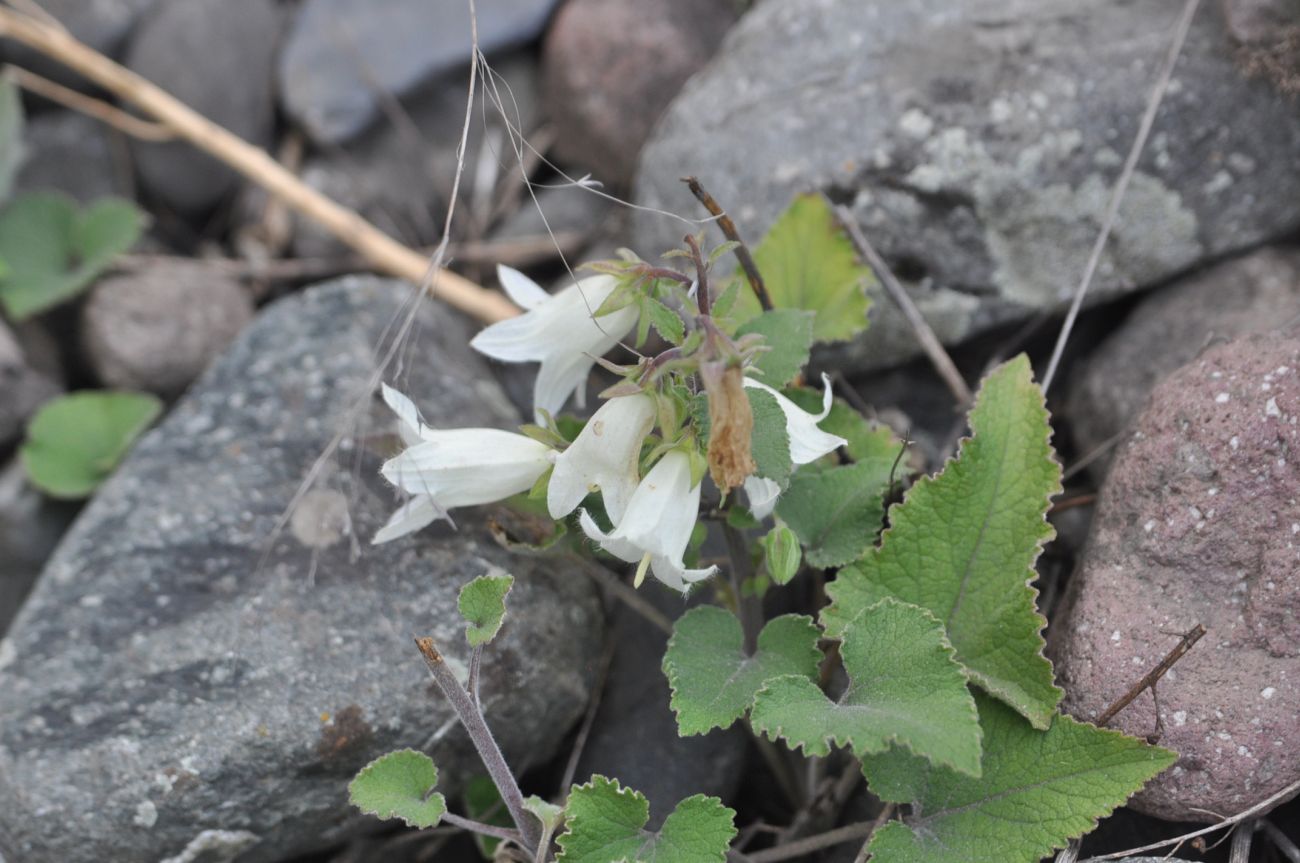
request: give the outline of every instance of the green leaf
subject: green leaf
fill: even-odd
[[[790,451],[790,442],[784,414],[774,396],[755,387],[746,387],[745,391],[750,403],[753,419],[753,429],[751,435],[751,452],[755,462],[757,475],[772,480],[784,489],[788,484],[793,467]]]
[[[0,79],[0,203],[5,202],[12,192],[13,183],[25,155],[25,150],[23,142],[24,118],[19,88],[9,75],[2,75]]]
[[[844,235],[825,197],[815,193],[798,196],[754,250],[754,257],[776,308],[806,309],[816,312],[813,329],[814,339],[819,342],[846,340],[867,328],[869,303],[864,287],[873,277],[870,270],[858,262],[853,246]],[[739,294],[733,318],[744,321],[760,313],[760,306],[751,291]]]
[[[867,419],[838,397],[833,401],[830,413],[817,424],[823,431],[843,437],[847,442],[845,449],[853,461],[864,461],[875,458],[896,460],[903,448],[903,443],[888,426],[880,422]],[[811,413],[820,413],[822,406],[822,392],[807,388],[788,388],[782,393],[801,408]]]
[[[391,752],[377,759],[362,769],[348,786],[351,803],[364,812],[386,820],[398,818],[411,827],[425,828],[437,825],[446,810],[445,797],[440,793],[431,793],[437,782],[438,771],[432,760],[425,754],[408,749]]]
[[[885,799],[916,804],[911,818],[886,825],[874,835],[870,847],[872,863],[949,863],[958,849],[963,863],[1034,863],[1092,828],[1154,776],[1174,763],[1177,754],[1058,714],[1048,731],[1037,731],[1014,712],[991,698],[979,696],[977,700],[984,737],[983,775],[976,779],[941,768],[921,769],[910,788],[918,795],[902,801],[892,794]],[[895,777],[902,775],[891,754],[865,758],[862,766],[874,793],[882,794],[875,777],[881,770]],[[904,784],[895,782],[892,790],[901,790]]]
[[[884,511],[884,494],[888,485],[893,460],[873,459],[854,464],[827,468],[806,467],[797,472],[778,501],[776,511],[779,517],[791,527],[805,547],[807,560],[814,566],[825,568],[841,566],[862,556],[874,542],[881,528]]]
[[[96,202],[80,213],[73,199],[58,193],[37,193],[15,199],[0,214],[0,257],[9,265],[9,272],[0,282],[0,302],[13,320],[22,320],[77,296],[108,266],[116,255],[129,249],[141,235],[145,216],[135,205],[125,200],[108,198]]]
[[[643,313],[657,332],[667,341],[675,345],[680,345],[685,337],[685,326],[678,314],[661,302],[651,297],[644,297]]]
[[[974,701],[940,622],[925,609],[886,599],[866,611],[844,634],[840,652],[850,685],[838,702],[831,701],[810,678],[789,676],[769,681],[755,700],[750,720],[755,729],[804,749],[807,754],[826,756],[832,743],[850,747],[858,756],[883,752],[896,743],[933,762],[976,776],[980,773],[981,736]]]
[[[477,577],[463,587],[458,597],[458,609],[468,625],[466,635],[470,647],[479,647],[491,641],[500,630],[506,612],[504,599],[513,585],[514,577],[508,575],[484,575]]]
[[[1050,430],[1042,392],[1032,379],[1028,361],[1023,355],[999,367],[985,381],[969,418],[973,434],[940,474],[920,480],[890,512],[890,526],[875,549],[854,566],[845,568],[826,590],[834,602],[822,611],[822,623],[833,637],[879,599],[890,596],[928,608],[942,621],[960,660],[980,687],[1011,705],[1039,728],[1047,728],[1062,693],[1052,682],[1052,667],[1042,653],[1044,619],[1036,612],[1033,565],[1045,541],[1055,534],[1045,517],[1051,497],[1060,491],[1060,470],[1049,443]]]
[[[663,660],[663,669],[672,690],[671,707],[676,712],[680,736],[703,734],[714,728],[728,727],[749,709],[757,692],[770,679],[786,675],[814,677],[823,654],[816,648],[820,631],[810,617],[786,614],[770,621],[759,635],[755,655],[745,656],[741,625],[733,614],[716,606],[700,606],[687,612],[676,623]]]
[[[549,833],[553,832],[564,821],[564,808],[549,802],[535,795],[531,795],[523,800],[524,809],[536,816],[545,830]]]
[[[717,798],[696,795],[681,801],[657,834],[643,830],[649,815],[648,800],[639,792],[621,787],[617,781],[596,775],[589,784],[572,788],[566,808],[567,830],[556,839],[561,850],[556,860],[568,863],[723,863],[728,846],[736,834],[733,810],[723,806]]]
[[[513,828],[514,823],[493,780],[488,775],[476,775],[467,783],[462,796],[467,816],[474,820],[500,827]],[[481,855],[487,860],[493,860],[496,849],[501,840],[484,834],[474,833],[473,839]]]
[[[799,375],[809,360],[813,336],[813,326],[814,312],[798,309],[776,309],[762,313],[737,329],[737,336],[752,334],[761,335],[770,350],[760,354],[755,361],[755,367],[763,373],[755,378],[778,390]]]
[[[107,391],[81,391],[62,396],[45,404],[30,421],[20,455],[28,476],[35,485],[50,496],[63,499],[79,499],[89,496],[111,473],[136,439],[156,418],[162,410],[162,402],[151,394]]]
[[[798,573],[802,560],[802,554],[798,538],[786,524],[778,524],[763,537],[762,544],[767,572],[776,584],[785,585]]]

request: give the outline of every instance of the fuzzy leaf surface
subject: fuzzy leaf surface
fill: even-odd
[[[892,597],[930,609],[942,622],[962,664],[981,688],[1008,703],[1040,729],[1048,727],[1062,692],[1053,684],[1051,665],[1042,653],[1044,618],[1036,611],[1033,566],[1045,542],[1055,534],[1045,517],[1051,497],[1060,491],[1060,471],[1049,442],[1050,431],[1042,392],[1033,380],[1028,360],[1022,355],[1002,365],[986,378],[969,418],[973,436],[964,441],[957,456],[937,476],[920,479],[890,512],[890,524],[879,545],[853,566],[843,569],[827,590],[834,602],[822,611],[822,623],[833,637],[882,597]]]
[[[769,622],[759,635],[755,655],[744,655],[742,627],[734,615],[717,606],[700,606],[687,612],[676,623],[663,660],[663,669],[672,690],[671,706],[677,715],[680,736],[703,734],[714,728],[727,728],[749,709],[757,692],[771,679],[792,675],[812,680],[823,655],[816,645],[820,632],[811,618],[799,615],[784,615]]]
[[[893,774],[893,791],[904,787],[896,778],[909,771],[919,778],[911,786],[919,795],[907,801],[919,804],[919,815],[888,825],[876,833],[870,845],[873,863],[947,863],[957,858],[966,863],[1033,863],[1088,831],[1153,777],[1174,763],[1177,754],[1115,732],[1101,729],[1059,714],[1047,731],[1037,730],[1007,706],[982,694],[977,699],[984,739],[983,774],[977,779],[940,768],[929,768],[904,754],[911,767],[891,764],[896,752],[864,759],[863,768],[874,793],[888,792],[890,783],[875,782],[878,770]]]
[[[784,414],[774,396],[757,388],[746,387],[745,392],[749,400],[753,417],[753,429],[751,435],[751,452],[755,462],[757,475],[774,481],[784,489],[788,484],[793,467],[790,452],[790,441]]]
[[[823,468],[807,466],[795,474],[777,504],[776,512],[792,529],[806,548],[806,557],[810,564],[824,568],[841,566],[859,558],[872,546],[881,528],[884,511],[884,494],[888,486],[893,458],[869,460],[848,465]]]
[[[144,393],[92,390],[72,393],[47,402],[31,420],[19,456],[32,483],[52,497],[71,500],[87,497],[109,476],[137,438],[146,430],[162,410],[162,402],[154,396]]]
[[[685,326],[679,315],[663,303],[651,297],[645,297],[643,307],[643,314],[647,316],[650,323],[659,334],[667,341],[675,345],[680,345],[685,337]]]
[[[812,679],[789,676],[769,681],[758,695],[750,718],[755,728],[803,749],[807,754],[826,756],[832,744],[847,746],[860,756],[883,752],[896,743],[929,760],[972,775],[980,773],[981,735],[974,701],[940,622],[929,611],[893,600],[884,600],[866,611],[844,633],[840,651],[850,685],[838,702],[831,701]]]
[[[556,859],[565,863],[723,863],[728,846],[736,834],[733,810],[723,806],[717,798],[696,795],[681,801],[657,834],[643,830],[649,815],[649,803],[643,795],[631,789],[622,788],[617,781],[597,775],[588,784],[572,788],[566,808],[566,831],[556,839],[561,850]]]
[[[738,328],[736,335],[757,334],[763,336],[765,345],[771,350],[759,354],[755,362],[756,368],[763,373],[754,377],[771,387],[779,389],[795,378],[809,361],[813,337],[814,312],[798,309],[775,309],[763,313]]]
[[[499,631],[506,613],[505,598],[515,581],[511,575],[483,575],[475,578],[461,589],[458,599],[458,608],[467,625],[466,638],[471,647],[478,647],[491,641]]]
[[[378,758],[361,770],[348,786],[350,802],[364,812],[386,820],[399,818],[411,827],[424,828],[436,826],[446,810],[445,797],[440,793],[429,793],[437,783],[438,773],[433,761],[425,754],[407,749],[391,752]]]

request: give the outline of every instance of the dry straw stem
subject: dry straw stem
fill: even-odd
[[[357,214],[310,188],[276,162],[269,154],[205,118],[155,85],[73,38],[59,27],[10,8],[0,7],[0,36],[11,38],[65,65],[122,100],[133,105],[177,135],[242,174],[303,215],[315,221],[352,248],[379,271],[420,284],[427,281],[440,299],[488,324],[517,315],[519,311],[504,297],[444,268],[431,271],[429,262],[423,255],[389,237]]]

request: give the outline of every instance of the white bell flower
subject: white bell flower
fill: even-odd
[[[779,484],[772,480],[752,474],[744,480],[743,487],[748,499],[750,512],[757,519],[762,520],[771,515],[774,510],[781,491]]]
[[[833,398],[829,376],[822,374],[824,387],[822,411],[818,414],[808,413],[772,387],[750,378],[744,380],[744,386],[760,389],[770,394],[775,398],[785,417],[790,444],[790,454],[793,464],[800,465],[812,462],[847,444],[845,439],[822,430],[817,426],[830,412]]]
[[[639,394],[612,398],[598,409],[571,445],[557,457],[548,488],[548,508],[551,516],[558,520],[572,512],[589,493],[599,489],[607,512],[615,524],[620,522],[626,510],[627,504],[638,483],[638,465],[642,443],[654,424],[655,404],[652,398]]]
[[[684,567],[683,558],[697,519],[700,499],[700,484],[692,484],[689,455],[679,450],[673,450],[663,456],[639,483],[632,494],[625,511],[613,531],[605,534],[585,510],[581,512],[580,521],[584,533],[611,554],[627,562],[638,564],[637,583],[643,578],[647,565],[658,579],[670,587],[685,593],[689,584],[708,578],[717,571],[717,567],[691,570]]]
[[[610,275],[587,276],[551,296],[521,272],[499,265],[498,278],[507,295],[525,311],[523,315],[490,325],[472,339],[471,346],[486,355],[505,362],[541,362],[534,388],[534,408],[556,414],[576,389],[580,406],[585,403],[585,382],[597,357],[604,355],[633,329],[639,313],[634,305],[594,319],[593,314],[613,292],[618,282]]]

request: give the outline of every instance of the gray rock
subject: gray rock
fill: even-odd
[[[109,195],[129,196],[131,191],[124,172],[126,168],[122,160],[115,159],[110,133],[103,124],[84,115],[69,111],[53,111],[38,114],[28,119],[24,132],[26,156],[15,180],[15,194],[54,190],[61,191],[84,203]]]
[[[556,123],[556,154],[593,172],[600,181],[623,184],[631,180],[638,155],[656,120],[687,80],[710,59],[735,18],[735,4],[715,0],[568,0],[557,14],[547,34],[544,51],[545,90],[549,117]]]
[[[1177,764],[1151,782],[1129,802],[1136,810],[1173,821],[1203,820],[1206,812],[1232,814],[1255,805],[1300,778],[1300,685],[1300,580],[1296,576],[1300,545],[1300,468],[1294,456],[1300,444],[1300,338],[1272,332],[1217,345],[1158,384],[1103,487],[1086,556],[1070,585],[1066,604],[1050,632],[1049,644],[1066,697],[1062,707],[1081,719],[1093,719],[1157,663],[1195,623],[1209,632],[1158,684],[1161,743],[1180,754]],[[1156,726],[1152,697],[1144,694],[1111,723],[1127,733],[1146,737]]]
[[[1244,43],[1266,43],[1281,35],[1284,28],[1300,26],[1300,8],[1290,0],[1223,0],[1224,12],[1230,31],[1234,38]]]
[[[158,4],[160,0],[40,0],[39,7],[54,18],[77,39],[104,54],[116,58],[132,30],[145,13]],[[66,85],[82,89],[88,88],[85,78],[69,70],[66,66],[22,45],[0,41],[0,53],[8,60]]]
[[[108,278],[97,283],[82,309],[81,334],[86,360],[100,381],[112,387],[143,390],[169,398],[179,395],[226,347],[253,317],[253,302],[238,281],[203,265],[177,262]]]
[[[147,18],[130,46],[126,63],[132,70],[157,83],[204,116],[251,143],[266,148],[271,142],[274,124],[273,66],[283,20],[274,0],[168,0],[157,13]],[[212,207],[237,186],[239,175],[186,142],[150,143],[135,141],[132,146],[143,187],[183,214],[199,213]]]
[[[468,661],[455,598],[463,583],[484,572],[507,570],[517,576],[504,635],[487,650],[483,683],[489,721],[517,772],[546,760],[586,702],[601,638],[601,614],[589,581],[535,557],[512,556],[492,540],[479,511],[458,512],[459,532],[443,525],[377,548],[365,544],[396,504],[377,470],[395,435],[394,418],[368,393],[376,344],[415,288],[376,278],[350,278],[294,295],[268,308],[104,485],[62,542],[0,649],[0,853],[22,862],[193,859],[204,846],[250,843],[243,863],[277,860],[368,826],[346,803],[346,784],[358,768],[385,751],[406,746],[429,750],[442,768],[440,783],[450,796],[479,764],[411,645],[412,634],[432,634],[454,664]],[[466,343],[466,324],[446,310],[425,305],[417,316],[422,361],[407,365],[400,381],[433,423],[472,426],[511,423],[508,405]],[[344,434],[338,459],[326,461],[306,504],[319,518],[294,518],[278,535],[274,527],[333,434]]]
[[[765,0],[734,27],[717,59],[684,87],[642,155],[637,203],[695,216],[700,211],[678,176],[698,174],[750,239],[759,239],[797,192],[820,191],[851,205],[869,238],[908,281],[919,306],[944,342],[953,343],[1000,323],[1057,306],[1078,282],[1121,163],[1134,136],[1178,11],[1171,6],[1115,0],[985,0],[956,4],[940,0],[864,3],[854,0],[818,0],[797,4]],[[1286,98],[1263,80],[1249,80],[1237,65],[1221,16],[1206,8],[1197,17],[1089,297],[1098,301],[1153,284],[1195,264],[1285,233],[1300,224],[1300,117]],[[875,303],[873,328],[844,360],[859,368],[887,365],[918,352],[915,338],[888,300]],[[636,216],[635,248],[647,258],[677,244],[680,224],[642,211]]]
[[[406,96],[443,73],[468,67],[472,41],[468,4],[462,3],[431,3],[426,0],[308,0],[298,14],[277,67],[283,109],[319,144],[339,143],[361,132],[382,113],[383,99]],[[498,0],[477,5],[479,49],[488,54],[527,42],[540,33],[557,0]]]
[[[19,339],[4,322],[0,319],[0,446],[11,442],[20,436],[28,420],[44,402],[60,394],[63,388],[60,382],[47,373],[32,366]]]
[[[6,631],[58,541],[78,510],[78,505],[54,501],[41,494],[27,482],[25,472],[20,462],[14,459],[0,469],[0,637]]]
[[[301,176],[306,183],[360,213],[383,230],[412,246],[428,246],[440,239],[447,202],[450,197],[465,114],[467,75],[448,75],[404,104],[400,117],[380,125],[353,142],[333,148],[306,161]],[[531,56],[516,54],[496,60],[497,87],[512,125],[529,132],[537,121],[536,62]],[[491,150],[483,148],[484,116],[477,105],[471,122],[461,189],[463,213],[468,212],[479,159],[499,160],[502,171],[518,173],[504,133],[504,122],[494,106],[483,107],[491,133]],[[301,257],[325,257],[349,254],[341,242],[309,220],[295,219],[293,249]]]
[[[1100,343],[1074,377],[1068,405],[1069,428],[1081,453],[1089,453],[1125,429],[1143,406],[1156,383],[1190,360],[1211,343],[1285,326],[1300,319],[1300,250],[1265,249],[1213,267],[1163,288],[1142,302],[1121,327]],[[1109,453],[1092,462],[1094,476],[1102,477],[1111,460]]]

